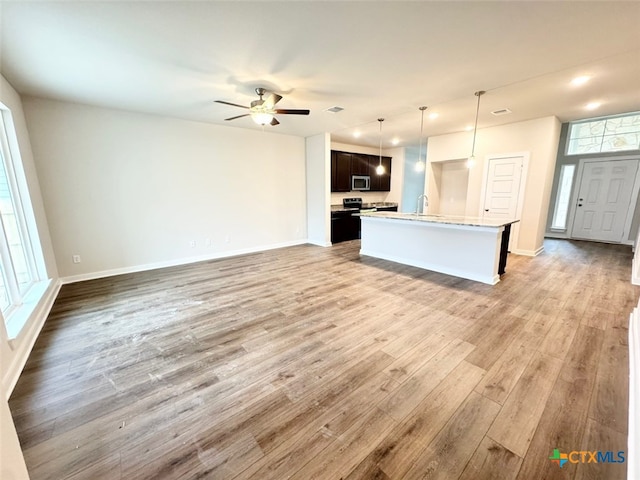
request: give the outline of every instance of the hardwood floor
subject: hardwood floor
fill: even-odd
[[[626,463],[567,463],[562,468],[548,460],[555,447],[562,451],[626,451],[628,395],[628,319],[640,293],[630,282],[631,248],[626,246],[547,240],[544,253],[536,258],[511,256],[501,283],[490,286],[358,255],[359,241],[323,248],[305,245],[234,258],[64,285],[9,402],[32,480],[49,479],[341,479],[621,479],[626,477]]]

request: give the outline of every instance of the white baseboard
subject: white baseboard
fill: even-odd
[[[9,341],[9,346],[13,351],[13,357],[2,381],[6,390],[7,400],[11,394],[26,363],[28,358],[49,314],[60,289],[62,283],[59,279],[51,282],[47,289],[34,310],[24,328],[20,333],[17,338]]]
[[[545,232],[544,236],[545,238],[562,239],[570,239],[566,232]]]
[[[630,316],[629,331],[629,400],[628,433],[627,472],[627,478],[632,479],[636,479],[640,478],[640,375],[640,333],[639,329],[640,315],[640,307],[634,309]]]
[[[314,245],[322,247],[329,247],[333,245],[331,242],[316,242],[310,241],[307,243]]]
[[[542,246],[535,250],[533,250],[515,249],[511,250],[511,253],[519,255],[534,257],[540,255],[544,250],[544,246]]]
[[[120,268],[63,277],[61,280],[63,284],[73,283],[118,275],[138,272],[183,265],[205,261],[231,257],[299,245],[309,243],[306,238],[289,242],[285,242],[263,246],[213,253],[199,256],[166,261]]]

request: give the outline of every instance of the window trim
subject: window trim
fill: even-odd
[[[2,315],[9,340],[16,338],[28,321],[51,282],[47,277],[45,262],[27,182],[18,143],[17,134],[11,110],[0,102],[0,145],[8,185],[12,199],[26,264],[30,279],[29,283],[20,290],[5,233],[0,234],[0,258],[6,278],[12,275],[16,285],[6,285],[7,290],[10,297],[10,305]],[[7,271],[9,266],[11,271]]]
[[[40,279],[35,259],[33,243],[29,229],[27,218],[24,205],[24,196],[17,180],[18,176],[16,171],[15,164],[14,155],[10,148],[8,131],[7,118],[9,115],[6,110],[1,110],[0,127],[0,145],[2,148],[2,154],[5,160],[4,165],[8,184],[14,205],[15,214],[19,219],[17,223],[24,250],[27,267],[31,280],[28,285],[21,293],[24,295],[33,284]]]

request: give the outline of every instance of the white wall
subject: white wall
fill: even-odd
[[[470,171],[465,215],[478,216],[480,212],[485,158],[489,155],[528,152],[530,154],[521,222],[516,252],[534,256],[542,251],[551,188],[561,125],[556,117],[546,117],[538,119],[478,130],[475,151],[477,164]],[[428,175],[427,195],[431,195],[438,193],[433,179],[432,163],[466,158],[470,153],[472,135],[469,131],[441,136],[430,137],[427,145]]]
[[[628,429],[628,455],[627,478],[632,479],[640,478],[640,370],[640,332],[639,328],[640,318],[640,304],[630,313],[629,330],[629,406]]]
[[[448,162],[442,162],[441,180],[439,201],[440,207],[438,213],[446,215],[465,215],[466,210],[469,170],[466,165],[466,161],[452,161]]]
[[[309,242],[321,246],[331,246],[330,202],[330,184],[331,180],[330,163],[330,134],[323,133],[306,139],[306,154],[307,222],[308,226],[307,235]]]
[[[0,478],[10,480],[29,480],[28,474],[13,421],[4,392],[0,401]]]
[[[243,129],[33,98],[26,98],[24,104],[60,276],[79,279],[222,256],[300,243],[306,240],[305,143],[303,138]],[[81,264],[72,263],[72,255],[81,255]]]

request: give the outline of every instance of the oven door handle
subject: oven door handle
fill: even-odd
[[[377,210],[378,209],[374,207],[372,208],[362,209],[358,212],[357,213],[353,213],[352,216],[360,216],[361,213],[367,213],[376,212]]]

